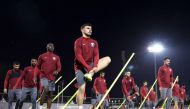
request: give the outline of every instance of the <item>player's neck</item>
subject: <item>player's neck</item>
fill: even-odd
[[[48,51],[46,52],[53,53],[53,51],[46,50]]]
[[[89,38],[91,37],[83,34],[83,37],[85,38]]]
[[[165,64],[164,65],[164,66],[169,67],[169,65]]]

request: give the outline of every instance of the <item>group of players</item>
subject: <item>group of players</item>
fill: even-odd
[[[54,43],[48,43],[46,47],[47,51],[39,56],[38,59],[31,59],[31,65],[27,67],[22,71],[20,68],[20,63],[16,61],[13,64],[13,69],[8,71],[4,83],[4,93],[8,95],[8,109],[12,109],[12,102],[15,94],[17,98],[15,109],[22,109],[23,102],[28,94],[31,96],[32,105],[32,109],[36,109],[37,87],[37,78],[40,78],[40,87],[38,90],[40,93],[40,107],[41,109],[46,97],[47,99],[47,109],[51,109],[53,91],[55,91],[55,78],[57,74],[61,71],[61,64],[59,56],[54,53]],[[84,109],[83,104],[85,92],[86,85],[86,81],[92,81],[92,78],[95,73],[100,72],[108,66],[111,62],[111,58],[108,56],[99,59],[99,51],[98,42],[91,38],[92,32],[92,26],[90,23],[86,23],[81,26],[81,30],[82,36],[75,41],[74,46],[75,59],[74,62],[74,69],[77,80],[77,84],[78,92],[76,97],[76,101],[78,105],[78,109]],[[169,97],[167,102],[166,109],[169,109],[171,105],[172,93],[171,86],[173,83],[173,71],[169,66],[170,62],[170,58],[164,58],[164,65],[159,68],[158,75],[158,81],[161,98],[160,102],[167,97]],[[122,91],[125,97],[127,102],[126,109],[128,109],[130,105],[134,108],[134,103],[133,99],[140,95],[139,94],[137,85],[135,83],[134,79],[131,75],[130,72],[126,72],[122,80]],[[95,94],[95,98],[92,100],[93,108],[95,108],[97,103],[102,99],[107,90],[105,75],[105,73],[101,72],[99,77],[95,78],[94,84],[92,90]],[[185,89],[183,85],[182,88],[175,86],[178,84],[175,84],[174,91],[179,94],[174,93],[174,100],[179,101],[179,98],[182,102],[185,97]],[[155,107],[156,99],[156,94],[154,90],[152,90],[147,100],[148,108],[152,108]],[[140,89],[140,94],[143,100],[148,92],[147,82],[144,82],[144,85]],[[108,108],[108,104],[109,96],[107,96],[105,100],[104,104],[101,105],[100,109]],[[176,90],[180,89],[179,92]],[[181,94],[184,95],[182,98]]]

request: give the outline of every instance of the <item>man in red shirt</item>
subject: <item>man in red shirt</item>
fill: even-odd
[[[81,26],[82,37],[78,38],[75,42],[74,46],[75,58],[74,63],[75,73],[77,80],[78,83],[80,87],[79,86],[79,91],[76,96],[78,100],[77,99],[78,103],[79,109],[82,109],[83,100],[86,84],[84,78],[86,78],[91,81],[92,81],[92,78],[93,74],[99,71],[104,69],[104,68],[108,66],[108,65],[111,61],[110,57],[106,57],[99,59],[99,53],[98,42],[95,40],[91,38],[92,32],[92,25],[88,23],[86,23]]]
[[[17,101],[20,100],[22,91],[21,90],[22,86],[22,82],[19,82],[20,79],[22,74],[22,70],[20,70],[20,63],[18,61],[14,61],[16,62],[13,62],[13,68],[12,70],[8,70],[8,71],[5,78],[4,83],[4,93],[7,94],[8,92],[8,109],[12,109],[12,102],[14,98],[15,94],[16,96]],[[16,108],[18,106],[19,102],[17,102],[16,104]]]
[[[23,103],[29,93],[31,98],[32,104],[32,109],[36,109],[36,105],[37,89],[36,82],[34,80],[36,74],[34,73],[40,72],[36,70],[38,69],[35,68],[37,64],[37,60],[35,59],[31,59],[31,66],[29,66],[25,68],[21,77],[21,80],[19,80],[24,82],[22,89],[22,94],[19,104],[19,109],[22,109]],[[16,107],[15,109],[17,109]]]
[[[171,58],[167,57],[165,58],[164,59],[164,65],[159,68],[157,80],[158,80],[159,89],[160,91],[161,99],[166,99],[168,96],[168,99],[166,105],[166,109],[170,109],[171,105],[172,96],[172,92],[171,87],[173,83],[172,84],[173,80],[173,70],[169,67],[170,63],[170,59]]]
[[[148,83],[146,81],[142,84],[144,85],[140,87],[141,102],[142,101],[143,101],[148,93],[148,89],[147,85]],[[149,107],[147,106],[148,104],[147,103],[147,99],[145,102],[145,107]],[[144,106],[143,105],[143,107],[144,107]]]
[[[175,107],[178,108],[178,104],[180,95],[180,85],[178,84],[179,78],[176,80],[176,82],[172,90],[173,100],[174,98]]]
[[[40,105],[43,105],[44,100],[47,94],[47,109],[50,109],[51,108],[52,96],[53,91],[55,91],[55,77],[61,70],[61,64],[59,56],[53,53],[54,51],[54,44],[52,43],[48,43],[46,49],[47,47],[47,52],[40,55],[38,59],[38,65],[37,65],[40,70],[40,78],[41,86],[43,89],[41,96],[40,103]],[[41,108],[43,107],[41,106],[40,106]]]
[[[185,85],[182,85],[180,89],[180,94],[179,92],[180,98],[180,103],[181,101],[180,109],[184,109],[184,101],[187,100],[186,93]]]
[[[123,93],[125,96],[127,103],[126,109],[130,109],[129,108],[131,104],[132,109],[134,109],[134,103],[133,98],[135,97],[134,94],[139,96],[139,93],[138,93],[136,84],[133,77],[131,77],[131,73],[129,72],[125,72],[124,76],[122,80],[122,89]],[[134,89],[134,93],[133,91]]]
[[[93,87],[97,96],[97,102],[101,102],[100,101],[103,97],[107,90],[107,85],[105,77],[105,73],[104,72],[100,72],[100,76],[95,79]],[[105,99],[105,101],[101,106],[100,108],[103,109],[107,109],[109,104],[108,103],[109,95],[107,99]]]
[[[148,97],[148,103],[149,109],[155,109],[156,105],[156,101],[157,97],[156,99],[157,95],[153,88],[152,89]]]

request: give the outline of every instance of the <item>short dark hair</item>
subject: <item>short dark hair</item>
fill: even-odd
[[[13,65],[20,65],[20,62],[19,61],[15,61],[14,60]]]
[[[101,71],[100,74],[105,74],[105,72],[103,71]]]
[[[171,58],[170,57],[166,57],[165,56],[164,61],[168,59],[171,60]]]
[[[146,81],[144,81],[143,84],[145,83],[149,83]]]
[[[92,24],[90,23],[84,23],[81,27],[82,30],[85,26],[91,26],[92,28]]]
[[[51,45],[55,46],[54,45],[53,43],[49,43],[45,46]]]

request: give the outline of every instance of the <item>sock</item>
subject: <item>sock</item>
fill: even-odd
[[[79,108],[77,109],[83,109],[83,106],[81,105],[77,107]]]
[[[39,109],[43,109],[43,105],[41,105],[40,104]]]

